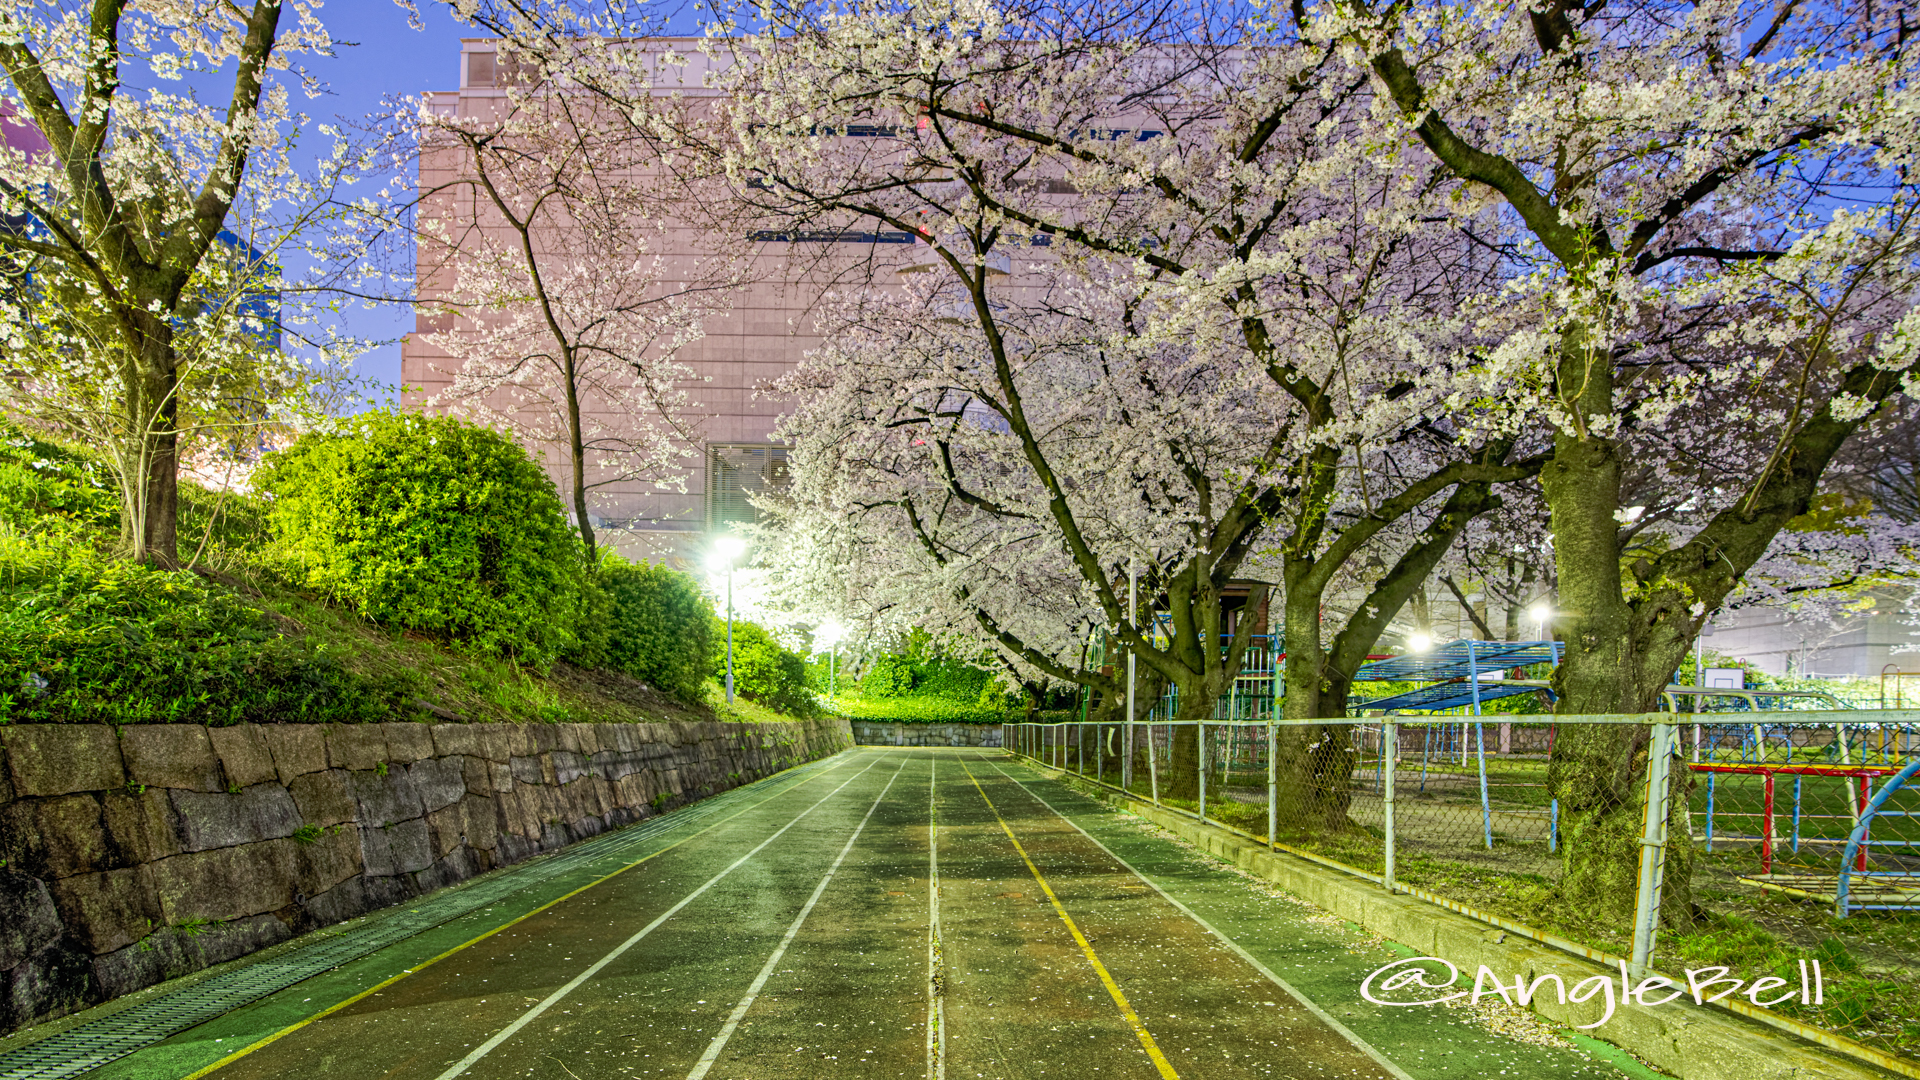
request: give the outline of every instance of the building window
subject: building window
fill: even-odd
[[[789,477],[786,447],[761,444],[709,444],[707,456],[706,504],[707,528],[716,529],[730,522],[756,522],[761,515],[749,500],[750,496],[787,487]]]
[[[476,52],[467,54],[467,87],[496,87],[496,54],[491,52]]]

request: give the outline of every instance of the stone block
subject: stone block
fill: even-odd
[[[91,956],[63,936],[31,956],[9,972],[0,972],[0,1030],[9,1030],[67,1014],[99,1001],[99,990],[93,974]]]
[[[50,884],[49,889],[68,932],[79,945],[95,955],[111,952],[133,943],[150,933],[160,913],[145,872],[136,867],[63,878]]]
[[[45,883],[35,877],[0,867],[0,974],[16,967],[60,938],[63,930],[60,914]]]
[[[613,782],[616,804],[623,807],[636,809],[646,806],[651,796],[647,789],[647,773],[635,772],[619,778]]]
[[[236,794],[175,791],[171,793],[177,831],[184,851],[194,852],[254,843],[291,836],[302,824],[301,814],[288,790],[277,783],[258,784]]]
[[[587,759],[576,750],[558,749],[547,755],[552,764],[554,777],[552,782],[563,786],[573,783],[587,772]]]
[[[0,810],[0,854],[5,856],[7,867],[46,880],[117,868],[108,844],[99,797],[91,794],[74,794],[61,797],[20,800]]]
[[[478,725],[483,754],[491,762],[503,764],[513,755],[511,725],[503,724]]]
[[[293,900],[292,848],[296,845],[292,840],[279,840],[182,854],[158,861],[149,867],[164,925],[177,926],[190,920],[224,921],[270,912],[289,906]]]
[[[534,743],[534,753],[546,755],[557,749],[562,749],[559,725],[542,723],[538,724],[523,725],[520,730],[528,735]]]
[[[463,777],[467,792],[474,795],[487,795],[493,790],[491,764],[483,758],[474,756],[461,757]]]
[[[344,770],[325,770],[296,777],[288,787],[302,821],[324,827],[357,820],[358,808],[352,784],[352,775]]]
[[[420,798],[424,810],[430,812],[446,807],[458,802],[466,792],[467,786],[461,758],[429,758],[414,762],[407,770],[409,778]]]
[[[498,811],[492,798],[479,795],[469,795],[462,800],[461,808],[463,816],[466,843],[474,848],[491,851],[498,843],[499,823]]]
[[[508,767],[513,780],[522,784],[539,784],[543,782],[544,773],[539,758],[528,756],[515,756],[510,759]]]
[[[317,924],[328,925],[356,917],[375,906],[366,889],[367,878],[361,874],[345,880],[331,889],[309,898],[304,908]],[[358,839],[354,836],[353,841],[357,847]]]
[[[278,724],[261,727],[261,733],[270,751],[281,783],[290,784],[297,776],[328,769],[328,755],[323,726],[304,724]]]
[[[444,757],[457,756],[475,757],[484,756],[481,734],[477,725],[442,723],[429,726],[436,755]]]
[[[137,794],[125,790],[103,793],[101,797],[108,852],[115,865],[134,866],[179,853],[181,849],[169,790],[160,788],[149,788]]]
[[[6,752],[3,743],[0,743],[0,808],[14,801],[15,796],[9,768],[6,762]]]
[[[381,725],[386,739],[389,763],[405,764],[433,757],[435,753],[432,725],[420,723],[392,723]]]
[[[383,828],[361,827],[360,839],[366,875],[380,877],[412,873],[425,868],[433,862],[432,845],[427,823],[423,818],[396,824]]]
[[[205,792],[223,791],[227,787],[206,728],[192,724],[145,724],[128,726],[121,731],[121,746],[129,782],[133,784]]]
[[[489,761],[489,770],[492,788],[493,792],[503,792],[512,790],[514,779],[510,766],[503,763]]]
[[[433,855],[437,859],[443,858],[463,845],[465,829],[464,815],[461,806],[456,804],[429,811],[426,818],[429,830]]]
[[[225,774],[228,784],[249,787],[277,778],[277,771],[265,738],[257,726],[249,723],[228,727],[208,728],[208,735]]]
[[[352,784],[359,811],[358,820],[363,827],[380,827],[403,821],[420,818],[424,812],[418,792],[404,770],[394,769],[384,776],[372,771],[352,773]]]
[[[362,725],[327,725],[324,729],[327,746],[328,767],[347,769],[353,771],[371,770],[387,762],[389,754],[383,725],[366,724]]]
[[[292,850],[296,885],[302,895],[313,897],[321,895],[362,872],[362,844],[356,828],[328,829],[310,843],[295,842]]]
[[[0,727],[0,740],[6,747],[6,765],[14,797],[47,796],[123,787],[127,781],[122,762],[121,747],[111,728],[101,725],[12,725]]]
[[[538,726],[521,724],[509,724],[505,726],[508,739],[510,756],[532,756],[540,751],[534,732]]]

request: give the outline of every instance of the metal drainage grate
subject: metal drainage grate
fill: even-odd
[[[447,892],[391,916],[317,940],[311,944],[155,998],[0,1055],[0,1080],[52,1080],[77,1076],[266,997],[306,979],[341,966],[593,862],[614,859],[661,836],[691,827],[749,798],[767,795],[769,786],[787,787],[832,759],[823,759],[787,771],[772,780],[737,788],[676,811],[595,837],[555,854]]]

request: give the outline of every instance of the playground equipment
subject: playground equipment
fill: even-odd
[[[1867,870],[1866,859],[1871,824],[1878,817],[1920,817],[1920,811],[1887,809],[1888,804],[1920,770],[1920,759],[1915,759],[1896,772],[1862,809],[1859,821],[1850,833],[1836,880],[1835,894],[1836,918],[1846,918],[1854,910],[1896,910],[1920,908],[1920,873],[1912,869],[1876,872]],[[1858,877],[1879,888],[1855,890],[1854,881]],[[1913,846],[1913,842],[1896,842],[1902,846]],[[1877,902],[1899,899],[1899,903]]]
[[[1539,689],[1534,685],[1523,686],[1504,677],[1510,670],[1542,663],[1557,664],[1564,646],[1558,641],[1495,642],[1465,639],[1421,651],[1362,664],[1355,674],[1354,682],[1416,682],[1425,684],[1393,696],[1357,703],[1358,710],[1398,712],[1410,710],[1437,711],[1467,707],[1474,717],[1481,716],[1483,702]],[[1484,844],[1489,849],[1493,847],[1492,814],[1487,775],[1484,723],[1473,721]],[[1422,791],[1425,787],[1433,739],[1431,727],[1422,741]],[[1465,721],[1460,728],[1463,757],[1465,750]],[[1555,806],[1550,812],[1556,822]]]

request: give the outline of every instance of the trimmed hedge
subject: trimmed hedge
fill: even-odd
[[[735,620],[733,624],[733,662],[736,693],[767,707],[798,716],[811,716],[818,712],[818,704],[807,684],[807,665],[803,658],[779,644],[769,633],[756,624]],[[726,670],[726,625],[716,619],[714,623],[715,646],[712,677],[724,685]]]
[[[692,704],[700,702],[719,642],[714,635],[715,618],[712,605],[692,576],[663,567],[609,560],[594,577],[606,600],[605,630],[597,659],[601,666],[629,674]]]
[[[302,584],[337,597],[376,623],[421,632],[485,655],[509,656],[538,666],[567,653],[577,645],[577,625],[586,613],[587,576],[578,540],[552,482],[525,449],[500,433],[448,417],[374,411],[304,436],[291,447],[268,456],[255,483],[271,497],[270,517],[278,549]]]

